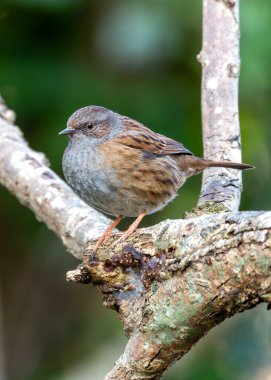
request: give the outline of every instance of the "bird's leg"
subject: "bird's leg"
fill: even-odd
[[[95,254],[102,243],[105,243],[110,237],[111,236],[114,229],[120,222],[123,218],[124,217],[123,215],[119,215],[116,220],[114,220],[111,224],[105,231],[98,240],[93,250],[93,254]]]
[[[137,228],[139,224],[146,214],[146,212],[144,211],[140,213],[140,214],[136,219],[129,227],[120,238],[115,241],[111,246],[111,248],[114,248],[117,244],[122,242],[126,240]]]

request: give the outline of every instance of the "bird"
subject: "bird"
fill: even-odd
[[[136,217],[134,221],[118,240],[113,243],[112,247],[118,243],[123,242],[134,232],[145,215],[151,214],[160,210],[175,198],[178,191],[189,177],[197,174],[210,167],[221,167],[242,170],[255,167],[247,164],[225,161],[214,161],[194,156],[183,144],[163,135],[153,131],[137,121],[100,106],[91,105],[79,109],[70,116],[67,122],[67,127],[58,134],[69,136],[69,141],[64,153],[62,163],[64,177],[71,188],[85,203],[106,214],[117,217],[99,238],[94,248],[94,253],[110,238],[114,229],[124,217]]]

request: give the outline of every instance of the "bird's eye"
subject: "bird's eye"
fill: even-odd
[[[93,124],[88,124],[87,127],[88,131],[89,130],[93,129]]]

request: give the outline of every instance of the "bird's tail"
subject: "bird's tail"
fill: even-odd
[[[188,156],[183,156],[181,165],[182,169],[186,172],[188,176],[197,174],[204,170],[205,169],[211,167],[221,167],[234,169],[241,170],[251,169],[255,167],[252,165],[246,164],[227,161],[215,161],[187,155]]]
[[[248,164],[232,162],[222,161],[216,161],[201,159],[204,163],[206,166],[204,167],[222,167],[235,169],[240,170],[252,169],[256,167],[255,166]]]

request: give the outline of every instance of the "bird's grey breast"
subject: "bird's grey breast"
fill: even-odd
[[[114,175],[113,171],[107,169],[103,163],[103,157],[99,152],[98,146],[89,144],[85,145],[70,141],[65,151],[63,158],[63,173],[68,183],[77,194],[88,204],[104,212],[108,212],[108,204],[110,204],[115,193],[116,189],[111,179]]]

